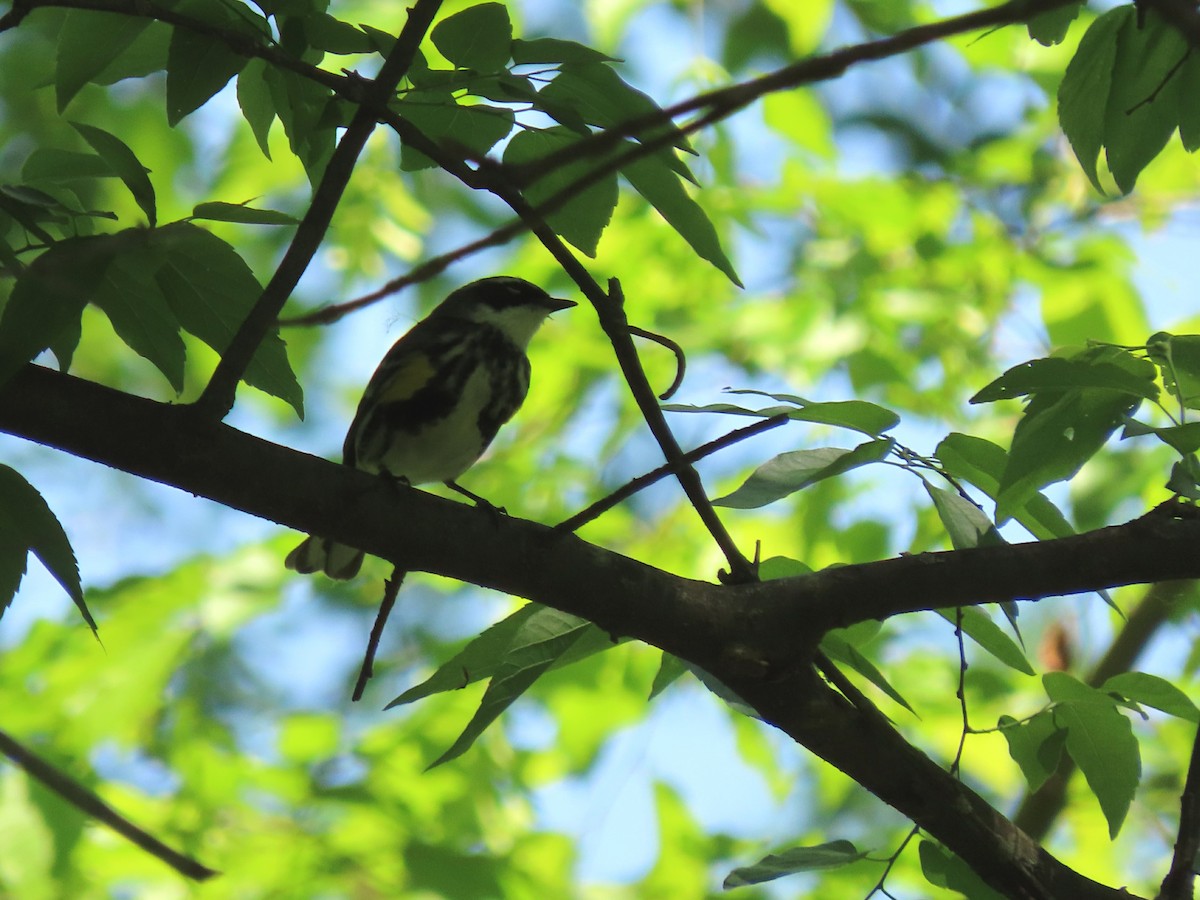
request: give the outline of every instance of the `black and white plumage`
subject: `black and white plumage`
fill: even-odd
[[[456,290],[393,345],[368,382],[343,446],[343,464],[417,485],[438,482],[451,484],[478,460],[502,426],[520,408],[529,388],[530,366],[525,350],[549,313],[576,305],[573,301],[554,298],[535,285],[515,277],[499,276],[476,281]],[[362,562],[362,551],[312,535],[287,555],[286,566],[301,573],[323,571],[332,578],[353,578]]]

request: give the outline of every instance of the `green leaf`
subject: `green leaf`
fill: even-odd
[[[822,639],[819,646],[823,652],[836,662],[841,662],[856,671],[902,707],[915,715],[915,711],[904,698],[890,683],[883,674],[858,648],[855,643],[862,632],[858,630],[858,626],[844,629],[835,629],[827,633]],[[867,628],[866,633],[873,633],[879,629],[875,622],[874,629]]]
[[[976,607],[962,607],[962,631],[983,649],[998,660],[1013,669],[1027,675],[1034,675],[1035,673],[1020,646],[1005,634],[986,612]],[[935,611],[952,624],[957,624],[956,611],[943,609]]]
[[[149,20],[149,24],[121,54],[113,59],[96,75],[90,79],[93,84],[110,85],[126,79],[135,79],[166,70],[168,64],[169,44],[173,28],[162,21]]]
[[[120,252],[114,254],[101,279],[96,285],[90,301],[105,312],[118,336],[132,349],[155,365],[167,379],[177,394],[182,393],[185,347],[179,334],[180,322],[154,277],[162,260],[150,241],[147,233],[126,234],[129,239],[121,242]]]
[[[1045,710],[1022,722],[1005,715],[1000,717],[998,727],[1008,743],[1010,755],[1020,768],[1031,792],[1038,790],[1058,767],[1066,739],[1066,729],[1056,724],[1052,712]]]
[[[83,86],[92,81],[111,63],[120,57],[150,23],[151,19],[110,13],[74,9],[68,11],[59,32],[55,65],[55,88],[58,111],[61,113]]]
[[[439,51],[457,67],[487,73],[503,70],[510,59],[512,36],[512,27],[507,8],[501,3],[490,2],[470,7],[438,23],[431,31],[430,38]]]
[[[865,858],[867,854],[858,850],[850,841],[837,840],[827,843],[806,847],[794,847],[777,854],[770,854],[751,866],[734,869],[725,879],[722,886],[726,890],[770,881],[799,872],[814,871],[841,867]]]
[[[822,480],[842,474],[852,469],[881,460],[890,452],[894,444],[890,438],[863,442],[852,450],[829,448],[782,453],[757,468],[743,484],[733,492],[713,501],[714,505],[740,509],[757,508],[778,500]]]
[[[184,222],[172,224],[154,231],[155,241],[163,255],[163,261],[155,276],[181,326],[221,354],[261,294],[261,286],[247,265],[232,247],[214,235],[192,224]],[[268,333],[252,358],[244,377],[246,383],[288,402],[303,419],[303,394],[286,356],[286,346],[276,331]]]
[[[1128,419],[1121,435],[1122,440],[1129,438],[1152,434],[1181,454],[1186,455],[1200,451],[1200,422],[1190,422],[1175,426],[1161,427],[1153,427],[1134,419]]]
[[[1184,406],[1191,409],[1200,409],[1200,335],[1175,335],[1165,332],[1158,332],[1149,338],[1146,345],[1148,356],[1159,369],[1166,389]]]
[[[549,112],[556,108],[568,108],[589,124],[605,128],[661,113],[661,109],[652,98],[628,84],[608,65],[600,63],[572,65],[558,74],[550,84],[538,92]],[[634,136],[643,142],[665,133],[678,133],[673,146],[690,151],[687,139],[671,122],[665,122],[644,133]]]
[[[790,577],[796,577],[813,573],[811,568],[802,562],[787,557],[775,556],[761,561],[758,570],[759,577],[764,581]]]
[[[553,38],[540,38],[531,40],[516,39],[511,42],[512,59],[514,64],[549,63],[573,64],[615,62],[619,60],[578,42]]]
[[[266,158],[270,160],[269,137],[270,128],[276,117],[272,93],[266,77],[267,64],[262,59],[250,59],[238,75],[236,94],[239,106],[246,121],[249,125],[257,143]]]
[[[693,674],[702,685],[731,708],[742,715],[761,721],[761,717],[756,710],[747,703],[732,689],[725,683],[709,672],[691,663],[684,662],[686,669]]]
[[[1082,2],[1068,4],[1037,15],[1028,21],[1027,27],[1030,37],[1045,46],[1052,46],[1060,43],[1064,40],[1070,25],[1078,16],[1083,4]]]
[[[1108,11],[1096,19],[1087,30],[1065,71],[1058,92],[1059,122],[1082,168],[1098,191],[1103,192],[1097,173],[1097,160],[1106,136],[1106,112],[1117,54],[1118,37],[1127,25],[1132,28],[1135,12],[1131,6],[1125,5]]]
[[[985,439],[959,433],[951,433],[937,447],[935,455],[949,474],[978,488],[993,500],[998,496],[1000,479],[1007,465],[1008,455],[1003,448]],[[1040,540],[1069,536],[1076,532],[1057,507],[1039,492],[1011,511],[1014,518]]]
[[[811,402],[795,395],[770,393],[747,389],[730,390],[730,394],[750,394],[768,397],[796,405],[777,406],[756,410],[730,404],[711,404],[703,406],[668,404],[662,407],[665,411],[692,413],[717,413],[765,418],[783,414],[796,421],[805,421],[850,429],[874,437],[879,437],[896,426],[901,418],[892,411],[867,401],[853,400],[849,401]]]
[[[230,50],[227,44],[218,38],[177,27],[172,35],[168,57],[167,80],[167,116],[170,125],[175,126],[187,115],[204,104],[218,92],[242,69],[246,59]]]
[[[667,222],[692,248],[701,258],[711,263],[739,287],[743,286],[722,248],[716,230],[700,205],[689,195],[677,173],[664,161],[661,154],[653,154],[622,165],[621,172],[629,182],[663,217]]]
[[[301,162],[312,185],[318,184],[333,150],[335,124],[325,115],[333,99],[327,89],[295,73],[273,67],[267,67],[264,76],[270,95],[272,105],[283,127],[293,153]]]
[[[303,20],[303,28],[308,40],[309,46],[328,52],[340,55],[370,53],[374,50],[374,40],[358,27],[347,22],[339,20],[325,12],[318,11],[305,16]]]
[[[113,240],[107,236],[70,239],[56,243],[29,265],[17,280],[0,319],[0,384],[4,383],[21,367],[49,347],[65,332],[77,327],[83,310],[101,281],[112,256]],[[70,360],[59,358],[60,367],[65,369]]]
[[[1124,194],[1132,190],[1139,174],[1163,149],[1178,125],[1182,82],[1176,70],[1189,52],[1189,46],[1179,30],[1150,9],[1145,11],[1143,26],[1138,28],[1136,20],[1128,23],[1119,31],[1111,87],[1105,112],[1104,141],[1109,169]]]
[[[359,24],[361,28],[371,41],[375,53],[386,57],[391,51],[397,39],[395,35],[367,24]],[[413,60],[421,59],[423,65],[423,54],[418,50]]]
[[[11,602],[25,570],[25,557],[31,550],[68,594],[93,632],[98,630],[85,602],[76,559],[67,535],[40,493],[17,472],[0,464],[0,615]],[[17,572],[14,563],[19,554],[21,569]]]
[[[924,482],[924,486],[932,501],[940,519],[946,528],[954,549],[964,549],[985,544],[1003,543],[992,521],[977,505],[955,492],[945,490]]]
[[[28,156],[22,167],[22,177],[28,181],[57,182],[97,178],[116,177],[116,173],[108,163],[97,155],[48,147],[39,147]]]
[[[115,136],[102,129],[84,123],[72,122],[72,126],[121,179],[147,217],[149,225],[154,228],[157,220],[155,191],[147,174],[148,170],[125,143]]]
[[[745,394],[758,395],[795,405],[801,409],[789,413],[790,419],[831,425],[857,431],[872,437],[880,437],[900,423],[900,416],[891,410],[870,402],[861,400],[814,402],[794,394],[765,392],[752,389],[736,389],[727,391],[732,394]]]
[[[1066,673],[1052,672],[1042,676],[1047,695],[1056,703],[1052,711],[1056,724],[1067,729],[1066,749],[1082,771],[1108,822],[1110,837],[1115,838],[1125,818],[1141,775],[1139,748],[1128,719],[1118,711],[1113,699],[1103,692],[1089,687]]]
[[[521,624],[486,690],[478,710],[454,744],[433,763],[430,768],[444,764],[463,754],[493,721],[519,697],[548,669],[590,630],[595,630],[595,626],[585,620],[543,606]]]
[[[386,705],[387,709],[411,703],[437,693],[461,689],[472,683],[493,676],[507,649],[511,646],[516,635],[529,619],[544,607],[531,603],[523,606],[505,618],[486,629],[449,660],[441,665],[429,678],[404,692]]]
[[[918,851],[923,874],[930,884],[957,892],[970,900],[1005,900],[1002,896],[990,887],[965,863],[961,859],[930,841],[924,840],[919,843]]]
[[[1083,387],[1035,394],[1017,425],[997,497],[997,522],[1011,518],[1013,510],[1046,485],[1072,477],[1104,444],[1124,419],[1137,408],[1142,399],[1125,391],[1108,388]],[[1110,346],[1087,349],[1077,356],[1093,363],[1112,362],[1137,374],[1149,375],[1153,368],[1148,361],[1135,358],[1122,350]]]
[[[687,665],[677,657],[664,651],[662,655],[659,668],[656,673],[647,699],[652,700],[660,694],[668,687],[689,671]]]
[[[1111,390],[1150,400],[1157,399],[1159,392],[1153,380],[1154,374],[1152,368],[1125,361],[1125,366],[1107,362],[1091,362],[1086,358],[1049,357],[1026,362],[1011,368],[971,398],[970,403],[992,402],[1041,392],[1093,387]]]
[[[594,257],[600,236],[610,221],[618,199],[616,173],[610,173],[601,180],[574,194],[561,206],[545,216],[547,223],[558,234],[588,256]],[[521,166],[535,162],[560,149],[575,144],[579,137],[563,126],[555,126],[538,132],[521,131],[508,143],[503,159],[505,165]],[[592,170],[595,161],[581,160],[556,168],[527,187],[524,196],[535,207]]]
[[[461,689],[472,683],[492,677],[503,662],[515,636],[525,623],[544,608],[540,604],[529,603],[487,629],[450,660],[441,666],[427,679],[391,701],[385,708],[390,708],[411,703],[437,693]],[[615,646],[619,643],[601,629],[595,627],[582,633],[568,650],[551,663],[550,669],[560,668]]]
[[[256,208],[243,204],[215,201],[197,204],[194,208],[192,216],[199,219],[247,224],[295,226],[299,224],[299,220],[288,214],[274,210]]]
[[[1185,693],[1165,679],[1147,673],[1135,672],[1126,672],[1110,677],[1099,689],[1106,693],[1115,693],[1126,699],[1192,722],[1200,722],[1200,711]]]
[[[513,110],[484,104],[466,105],[458,104],[449,93],[415,92],[410,92],[404,101],[395,105],[402,116],[413,124],[426,136],[460,158],[465,156],[482,157],[498,142],[509,134],[514,124]],[[433,160],[410,145],[406,144],[401,147],[401,170],[412,171],[437,166]]]
[[[1184,63],[1177,76],[1182,86],[1179,92],[1179,132],[1181,141],[1185,149],[1190,153],[1200,148],[1200,103],[1196,103],[1197,91],[1200,86],[1200,54],[1191,53]]]

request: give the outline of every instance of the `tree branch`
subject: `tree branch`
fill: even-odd
[[[1194,895],[1195,861],[1200,849],[1200,728],[1195,737],[1185,785],[1181,798],[1180,823],[1170,868],[1161,885],[1157,900],[1192,900]]]
[[[21,744],[4,732],[0,730],[0,752],[31,777],[36,779],[84,814],[106,825],[131,842],[187,877],[197,881],[202,881],[220,873],[203,865],[196,860],[171,848],[126,818],[81,784]]]
[[[212,377],[195,404],[197,410],[208,417],[221,419],[232,409],[236,387],[255,352],[276,319],[320,245],[366,141],[376,126],[380,110],[385,108],[411,63],[419,45],[441,5],[441,0],[416,0],[396,42],[376,77],[365,87],[364,98],[334,151],[308,208],[283,258],[261,296],[223,353]]]
[[[1159,512],[1124,525],[1055,541],[927,554],[843,567],[762,584],[718,585],[676,576],[538,524],[511,517],[500,517],[412,489],[382,488],[379,478],[256,438],[182,408],[147,400],[29,364],[0,391],[0,430],[196,494],[251,514],[360,547],[407,569],[433,572],[520,596],[587,618],[613,634],[635,637],[710,671],[773,724],[907,815],[1009,897],[1130,898],[1089,881],[1057,862],[983,800],[902,739],[879,714],[857,709],[817,678],[811,664],[819,637],[829,627],[911,611],[1089,590],[1164,579],[1200,577],[1200,520]]]
[[[911,819],[970,866],[987,883],[1006,897],[1024,900],[1136,900],[1133,894],[1094,882],[1060,863],[973,791],[903,739],[879,713],[859,710],[808,671],[777,680],[722,680],[768,721]]]

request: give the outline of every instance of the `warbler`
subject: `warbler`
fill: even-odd
[[[548,315],[576,305],[574,301],[554,298],[532,283],[516,277],[498,276],[482,279],[458,288],[392,346],[369,380],[343,445],[343,464],[415,485],[442,482],[480,503],[481,499],[454,481],[479,459],[504,423],[514,415],[527,396],[531,367],[525,349]],[[359,550],[315,535],[307,538],[286,557],[285,566],[302,574],[324,571],[332,579],[349,579],[358,573],[364,554]]]

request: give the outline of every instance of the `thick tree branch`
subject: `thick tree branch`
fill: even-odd
[[[1058,595],[1163,580],[1200,578],[1200,520],[1156,512],[1123,525],[1058,540],[914,555],[828,569],[813,574],[758,584],[722,586],[676,576],[595,546],[557,530],[513,517],[499,518],[418,490],[382,490],[376,477],[268,442],[198,416],[192,408],[151,401],[29,364],[0,391],[0,430],[175,487],[275,522],[351,544],[408,569],[433,572],[530,599],[590,619],[611,632],[643,640],[706,668],[751,658],[765,675],[780,675],[807,661],[820,637],[831,628],[916,611]]]
[[[729,681],[725,682],[771,723],[911,819],[967,863],[984,881],[1007,897],[1026,900],[1135,900],[1134,895],[1091,881],[1057,861],[972,790],[901,738],[880,714],[858,709],[806,670],[777,681]]]
[[[1055,541],[921,555],[828,570],[808,576],[750,585],[717,585],[676,576],[538,524],[496,516],[412,489],[382,489],[378,478],[250,436],[198,415],[190,407],[162,405],[30,364],[0,391],[0,430],[172,486],[254,515],[361,547],[406,569],[434,572],[520,596],[587,618],[610,632],[643,640],[714,673],[771,722],[910,817],[1010,897],[1118,897],[1055,861],[991,807],[905,741],[878,714],[856,708],[817,679],[810,664],[820,635],[829,627],[909,611],[1081,591],[1160,579],[1200,577],[1200,521],[1161,514],[1085,535]]]

